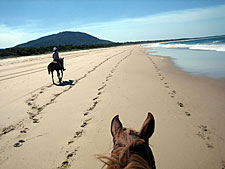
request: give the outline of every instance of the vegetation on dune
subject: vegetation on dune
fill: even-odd
[[[61,52],[71,51],[82,50],[100,48],[114,47],[118,46],[127,45],[139,44],[142,42],[128,42],[124,43],[113,43],[103,44],[85,45],[61,45],[57,46],[39,47],[23,47],[25,48],[17,47],[2,49],[0,49],[0,59],[6,58],[17,57],[35,55],[37,55],[51,53],[53,48],[53,47],[57,47],[58,51]]]
[[[1,58],[17,57],[24,56],[37,55],[44,54],[52,52],[52,50],[54,46],[50,46],[46,47],[29,47],[21,48],[17,47],[4,49],[0,49],[0,58],[3,59]],[[117,46],[116,44],[112,43],[110,44],[106,44],[88,45],[70,45],[56,46],[59,51],[61,52],[77,50],[91,49],[96,48],[101,48],[108,47]]]

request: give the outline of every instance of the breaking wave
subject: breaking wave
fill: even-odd
[[[225,52],[225,44],[216,44],[217,42],[212,43],[214,44],[192,44],[176,43],[156,43],[149,45],[144,46],[147,48],[161,47],[166,48],[179,48],[177,49],[181,48],[195,50],[205,50],[216,51],[220,51]]]

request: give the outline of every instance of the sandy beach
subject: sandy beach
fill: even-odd
[[[59,85],[53,85],[47,71],[47,66],[52,60],[50,54],[0,60],[0,169],[62,169],[66,168],[77,169],[88,169],[101,168],[103,164],[95,158],[96,153],[109,155],[113,147],[112,138],[110,131],[110,124],[113,117],[118,114],[124,125],[134,129],[139,130],[148,113],[151,112],[155,118],[155,131],[149,142],[156,161],[156,168],[161,169],[221,169],[225,167],[225,79],[214,79],[198,76],[194,76],[182,71],[174,65],[170,58],[150,55],[139,45],[127,46],[60,53],[60,56],[65,58],[66,71],[64,73],[63,83]]]

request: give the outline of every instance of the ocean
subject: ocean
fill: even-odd
[[[178,41],[158,43],[155,43],[142,46],[148,50],[146,51],[155,51],[154,55],[167,56],[171,57],[176,66],[180,67],[183,70],[192,74],[196,75],[200,75],[207,76],[213,78],[225,78],[225,36],[218,36],[216,37],[212,37]]]

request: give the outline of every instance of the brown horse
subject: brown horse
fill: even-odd
[[[51,62],[48,66],[47,68],[48,70],[49,75],[51,72],[52,78],[53,85],[54,83],[55,85],[54,78],[53,72],[56,71],[57,73],[58,79],[60,84],[62,82],[63,74],[63,65],[62,67],[63,63],[63,59],[65,58],[62,58],[58,61],[60,61],[60,64],[55,61]],[[61,76],[60,74],[61,71]]]
[[[107,166],[107,169],[154,169],[156,168],[153,154],[149,146],[149,139],[152,135],[154,131],[155,121],[153,115],[149,112],[148,115],[142,126],[142,127],[139,132],[135,131],[135,130],[123,127],[118,115],[113,118],[111,124],[111,132],[113,139],[114,147],[111,153],[111,157],[104,156],[102,155],[98,155],[97,158],[101,160],[105,165],[102,167]]]

